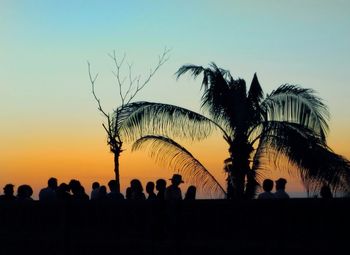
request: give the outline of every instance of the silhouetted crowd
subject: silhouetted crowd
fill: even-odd
[[[116,180],[109,180],[108,185],[109,193],[107,187],[97,182],[93,182],[90,197],[85,191],[79,180],[72,179],[68,184],[64,183],[58,184],[57,179],[53,177],[48,180],[48,185],[39,191],[39,201],[86,201],[90,200],[95,201],[105,201],[109,200],[116,201],[125,199],[130,200],[196,200],[196,187],[192,185],[188,187],[184,197],[182,196],[182,192],[179,186],[183,181],[182,176],[178,174],[174,174],[170,179],[171,183],[168,187],[165,179],[159,179],[155,182],[147,182],[146,189],[147,196],[145,195],[141,181],[137,179],[131,180],[130,185],[126,190],[125,198],[118,190]],[[289,199],[289,196],[285,190],[287,179],[280,178],[274,182],[276,183],[276,192],[272,192],[275,183],[270,179],[264,179],[262,187],[264,191],[257,196],[257,199]],[[4,188],[4,194],[0,196],[0,201],[21,201],[32,200],[33,190],[29,185],[25,184],[18,187],[16,197],[14,194],[14,184],[6,184]],[[333,196],[329,185],[322,185],[320,192],[321,198],[332,198]]]
[[[97,201],[106,201],[108,200],[115,201],[127,199],[132,200],[192,200],[196,199],[196,186],[189,186],[183,198],[182,192],[179,186],[183,181],[182,176],[178,174],[174,174],[170,180],[171,184],[168,187],[165,179],[159,179],[155,182],[148,182],[146,185],[147,198],[144,192],[142,184],[138,179],[131,180],[130,185],[126,190],[126,194],[124,198],[124,195],[118,191],[116,180],[110,180],[107,185],[108,185],[109,192],[107,191],[107,187],[97,182],[92,182],[92,189],[90,197],[85,191],[79,180],[72,179],[69,183],[62,183],[58,185],[58,182],[56,178],[52,177],[48,180],[47,186],[39,191],[39,201],[86,201],[90,200]],[[6,184],[4,188],[4,194],[0,196],[0,201],[28,201],[32,200],[33,190],[29,185],[25,184],[18,187],[16,197],[14,194],[14,184]]]

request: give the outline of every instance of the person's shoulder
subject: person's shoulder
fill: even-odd
[[[273,193],[269,192],[263,192],[259,194],[257,198],[260,199],[271,199],[275,198],[275,195]]]
[[[153,193],[149,194],[149,195],[147,199],[148,200],[153,200],[157,199],[157,195]]]
[[[277,198],[282,199],[289,198],[290,198],[287,192],[283,191],[276,191],[274,194],[276,199]]]
[[[48,187],[47,187],[40,189],[39,193],[46,192],[48,189]]]
[[[106,196],[108,199],[117,200],[123,200],[124,198],[123,194],[115,192],[111,192],[106,195]]]
[[[48,194],[49,192],[47,187],[43,188],[39,191],[39,199],[44,197],[48,196]]]

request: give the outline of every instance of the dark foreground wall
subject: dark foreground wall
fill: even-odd
[[[165,254],[285,254],[350,254],[350,199],[335,199],[327,201],[319,199],[292,199],[288,201],[237,201],[213,200],[183,201],[179,203],[166,203],[144,201],[140,202],[124,201],[117,203],[44,204],[38,202],[26,203],[0,204],[0,254]]]

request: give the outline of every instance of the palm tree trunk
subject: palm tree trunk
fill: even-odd
[[[232,193],[231,197],[234,199],[239,199],[244,198],[245,179],[246,173],[246,169],[244,168],[242,163],[243,163],[241,159],[235,159],[237,158],[233,159],[233,162],[230,175],[231,175]]]
[[[120,151],[116,151],[112,153],[114,153],[114,168],[116,184],[117,192],[121,193],[120,192],[120,184],[119,167],[119,161]]]
[[[230,152],[232,163],[230,174],[231,178],[230,178],[232,186],[232,193],[231,197],[234,199],[239,199],[246,198],[245,191],[246,181],[246,177],[248,177],[248,181],[251,179],[248,175],[251,171],[249,159],[252,151],[252,147],[246,139],[240,139],[240,142],[236,141],[238,140],[234,141],[230,147]]]
[[[257,189],[259,185],[257,181],[256,180],[255,175],[255,171],[251,169],[249,169],[248,173],[247,171],[247,176],[246,180],[247,180],[246,184],[245,193],[245,198],[249,199],[253,199],[255,197]]]

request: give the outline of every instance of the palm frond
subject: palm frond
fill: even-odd
[[[165,135],[163,136],[182,138],[193,140],[200,140],[208,137],[215,128],[217,128],[216,124],[211,120],[200,114],[184,108],[168,104],[147,102],[137,102],[129,105],[126,105],[123,111],[126,115],[129,111],[130,115],[125,118],[120,127],[120,132],[124,139],[128,141],[133,141],[145,135]],[[135,108],[134,104],[142,106],[136,110],[132,110]],[[130,107],[130,111],[126,109]]]
[[[266,174],[264,174],[268,171],[268,167],[269,163],[266,157],[266,153],[268,150],[269,149],[264,146],[265,144],[266,143],[259,142],[259,145],[258,145],[253,157],[251,169],[256,173],[256,181],[260,183],[262,183],[265,178],[266,178]]]
[[[227,113],[231,110],[232,104],[232,100],[230,88],[228,83],[224,76],[226,75],[212,62],[211,68],[206,70],[205,74],[208,85],[205,89],[202,96],[201,103],[201,107],[206,110],[215,121],[220,122],[224,125],[230,126],[227,122]]]
[[[262,118],[262,112],[260,106],[260,104],[263,99],[263,91],[258,80],[256,73],[255,73],[248,92],[247,102],[248,108],[248,114],[250,121],[248,121],[252,124],[257,124],[261,122]]]
[[[259,105],[261,101],[263,98],[263,91],[257,77],[256,73],[255,73],[252,80],[248,93],[248,100],[254,103],[252,104],[255,106]]]
[[[114,111],[112,120],[113,120],[114,125],[119,131],[119,129],[122,125],[123,122],[131,116],[131,114],[140,109],[151,104],[150,102],[143,101],[139,101],[137,102],[129,103],[129,104],[119,107]]]
[[[149,147],[149,155],[159,163],[163,163],[174,171],[183,174],[187,178],[187,182],[196,185],[200,189],[201,189],[212,197],[222,198],[226,195],[225,191],[216,179],[192,154],[179,144],[167,137],[160,136],[148,135],[137,140],[132,146],[132,150],[140,150]]]
[[[266,148],[271,148],[276,151],[275,158],[277,161],[283,155],[287,156],[288,160],[299,167],[302,180],[314,190],[324,183],[327,183],[335,189],[345,191],[349,190],[350,186],[349,178],[350,174],[350,162],[341,156],[334,153],[326,144],[320,135],[312,130],[302,125],[293,123],[277,121],[272,121],[264,123],[265,129],[261,138],[260,141]]]
[[[265,120],[280,121],[285,121],[302,125],[314,131],[321,136],[322,139],[325,139],[328,130],[328,126],[327,122],[329,118],[329,113],[327,107],[321,100],[321,99],[314,95],[314,91],[310,89],[306,89],[293,85],[286,84],[281,86],[275,90],[263,101],[261,105],[265,114]]]
[[[246,106],[247,98],[246,85],[244,79],[233,79],[229,71],[218,67],[215,63],[211,63],[209,68],[204,68],[200,66],[187,65],[180,68],[177,73],[179,77],[186,72],[191,71],[195,77],[199,75],[203,72],[203,79],[202,84],[203,94],[201,100],[201,107],[209,114],[212,119],[232,135],[237,127],[247,126],[249,119],[247,115]]]
[[[206,70],[205,68],[201,66],[198,66],[190,64],[189,65],[185,65],[181,66],[175,74],[177,79],[181,76],[188,72],[191,72],[192,76],[195,78],[199,75]]]
[[[253,158],[251,162],[251,169],[247,175],[247,177],[251,178],[247,178],[247,185],[246,192],[248,197],[250,198],[254,198],[257,193],[258,187],[263,185],[261,185],[264,179],[266,179],[268,168],[268,163],[265,156],[265,151],[266,149],[261,142],[260,142],[255,151]]]

